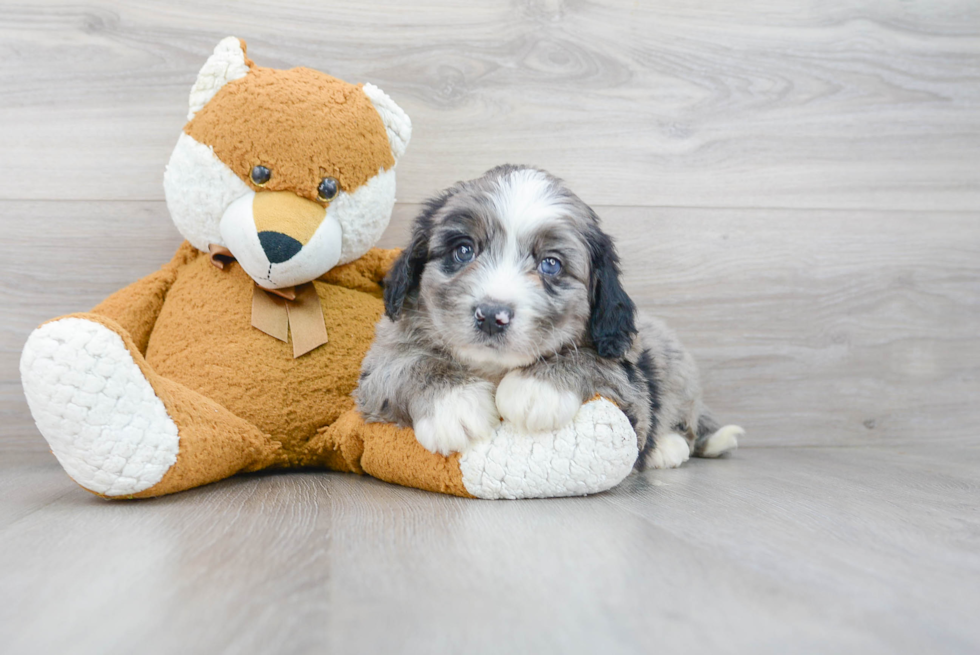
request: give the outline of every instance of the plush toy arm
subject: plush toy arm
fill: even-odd
[[[180,267],[196,256],[203,256],[188,243],[184,242],[169,263],[157,271],[112,294],[93,309],[92,313],[112,319],[131,336],[141,354],[145,355],[148,341],[167,294],[176,277]]]
[[[322,281],[351,289],[366,292],[381,298],[382,290],[381,282],[402,250],[399,249],[387,249],[373,248],[355,261],[333,268],[318,279]]]

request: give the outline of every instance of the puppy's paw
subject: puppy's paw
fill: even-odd
[[[571,422],[577,412],[582,405],[582,398],[574,391],[560,390],[551,383],[524,374],[517,369],[504,376],[497,389],[495,399],[497,408],[501,416],[520,430],[531,432],[539,432],[556,430]]]
[[[657,437],[653,450],[648,453],[645,464],[645,468],[662,469],[676,468],[688,460],[690,456],[690,448],[686,439],[678,433],[671,433]]]
[[[443,455],[463,451],[471,441],[489,438],[499,424],[499,417],[494,405],[492,385],[485,383],[467,385],[450,389],[436,398],[432,405],[421,418],[414,420],[414,430],[417,441],[425,448],[431,452]]]
[[[707,438],[700,453],[700,457],[711,458],[717,458],[738,448],[738,439],[746,434],[744,429],[736,425],[725,425]]]

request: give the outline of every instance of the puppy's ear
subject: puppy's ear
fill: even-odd
[[[393,322],[398,319],[407,296],[412,292],[417,290],[427,257],[428,249],[428,237],[420,233],[416,226],[411,244],[401,253],[384,279],[384,295],[385,313]]]
[[[433,217],[455,193],[455,187],[426,202],[421,213],[415,219],[411,244],[399,256],[387,274],[384,281],[384,293],[385,313],[393,322],[398,319],[407,298],[417,290],[425,265],[428,260],[429,240],[433,225]]]
[[[611,239],[596,226],[587,236],[590,250],[591,268],[590,291],[590,337],[600,356],[606,358],[620,358],[628,351],[637,332],[635,317],[636,307],[621,285],[620,278],[619,259]]]

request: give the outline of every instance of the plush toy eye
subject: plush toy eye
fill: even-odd
[[[323,178],[318,187],[318,198],[324,202],[328,202],[334,199],[337,195],[339,191],[339,185],[337,180],[331,176]]]
[[[251,171],[250,176],[252,182],[257,186],[264,186],[271,178],[272,173],[270,169],[261,165],[255,165]]]
[[[561,262],[557,259],[553,257],[546,257],[539,262],[538,267],[538,271],[542,274],[548,276],[554,276],[561,272],[562,266]]]
[[[475,251],[473,245],[469,243],[464,243],[457,246],[456,247],[453,252],[453,257],[456,262],[465,264],[472,261],[475,256]]]

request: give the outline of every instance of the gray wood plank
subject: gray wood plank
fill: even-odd
[[[980,407],[968,400],[980,396],[980,222],[970,213],[667,209],[597,207],[608,231],[619,240],[628,289],[642,309],[668,319],[700,361],[707,400],[723,419],[742,424],[751,432],[745,445],[897,444],[919,441],[975,443]],[[20,351],[32,327],[49,318],[90,308],[110,293],[167,262],[180,241],[161,202],[0,202],[0,228],[6,236],[0,247],[0,306],[7,308],[0,333],[0,432],[10,447],[42,449],[23,400],[17,369]],[[403,246],[416,205],[400,204],[381,246]]]
[[[0,436],[0,529],[46,507],[63,496],[76,493],[80,488],[66,476],[60,465],[50,452],[39,448],[43,441],[39,435],[31,434],[35,439],[33,443],[37,448],[29,450],[11,448],[6,435]],[[0,577],[0,588],[3,581]]]
[[[698,359],[705,382],[706,398],[723,420],[744,424],[750,431],[748,443],[812,445],[942,440],[975,443],[980,406],[970,400],[980,395],[980,222],[975,214],[714,210],[611,208],[603,211],[609,232],[618,237],[629,289],[641,308],[667,318]]]
[[[980,6],[967,0],[932,2],[731,3],[714,1],[469,3],[315,2],[21,2],[0,0],[0,467],[0,641],[4,653],[229,652],[751,652],[972,653],[980,650],[980,517],[978,513],[980,342]],[[662,315],[676,328],[701,363],[708,401],[721,416],[750,429],[743,448],[730,459],[633,476],[614,491],[593,498],[509,503],[468,501],[408,490],[353,476],[315,472],[252,475],[146,503],[106,503],[81,490],[66,477],[32,424],[20,387],[16,362],[29,330],[47,318],[83,309],[168,260],[179,241],[162,201],[161,173],[181,127],[193,76],[218,39],[230,33],[245,38],[262,66],[306,65],[385,88],[413,117],[416,136],[399,169],[399,205],[381,246],[402,245],[418,202],[437,189],[505,161],[539,164],[564,177],[598,211],[621,246],[628,288],[643,309]]]
[[[969,0],[922,3],[888,2],[672,2],[640,3],[605,0],[597,2],[459,3],[443,0],[408,5],[379,0],[324,4],[307,0],[284,3],[159,2],[15,2],[3,1],[0,39],[0,169],[4,170],[3,199],[161,199],[161,173],[184,120],[187,94],[197,71],[219,38],[231,33],[249,40],[257,63],[280,67],[308,65],[353,81],[373,81],[394,96],[415,120],[415,137],[399,173],[399,199],[416,203],[436,189],[505,161],[538,164],[568,179],[590,203],[609,205],[975,210],[980,202],[980,5]]]
[[[969,653],[980,647],[980,631],[972,618],[980,608],[976,448],[939,451],[925,443],[907,450],[880,448],[755,449],[721,461],[698,461],[683,469],[635,476],[613,492],[587,499],[514,502],[469,501],[409,490],[343,474],[295,473],[237,478],[203,489],[148,502],[107,503],[78,490],[0,528],[0,575],[6,596],[19,602],[0,604],[0,637],[8,653],[127,653],[136,645],[145,653],[358,651],[365,652],[606,652],[627,653],[756,652]]]

